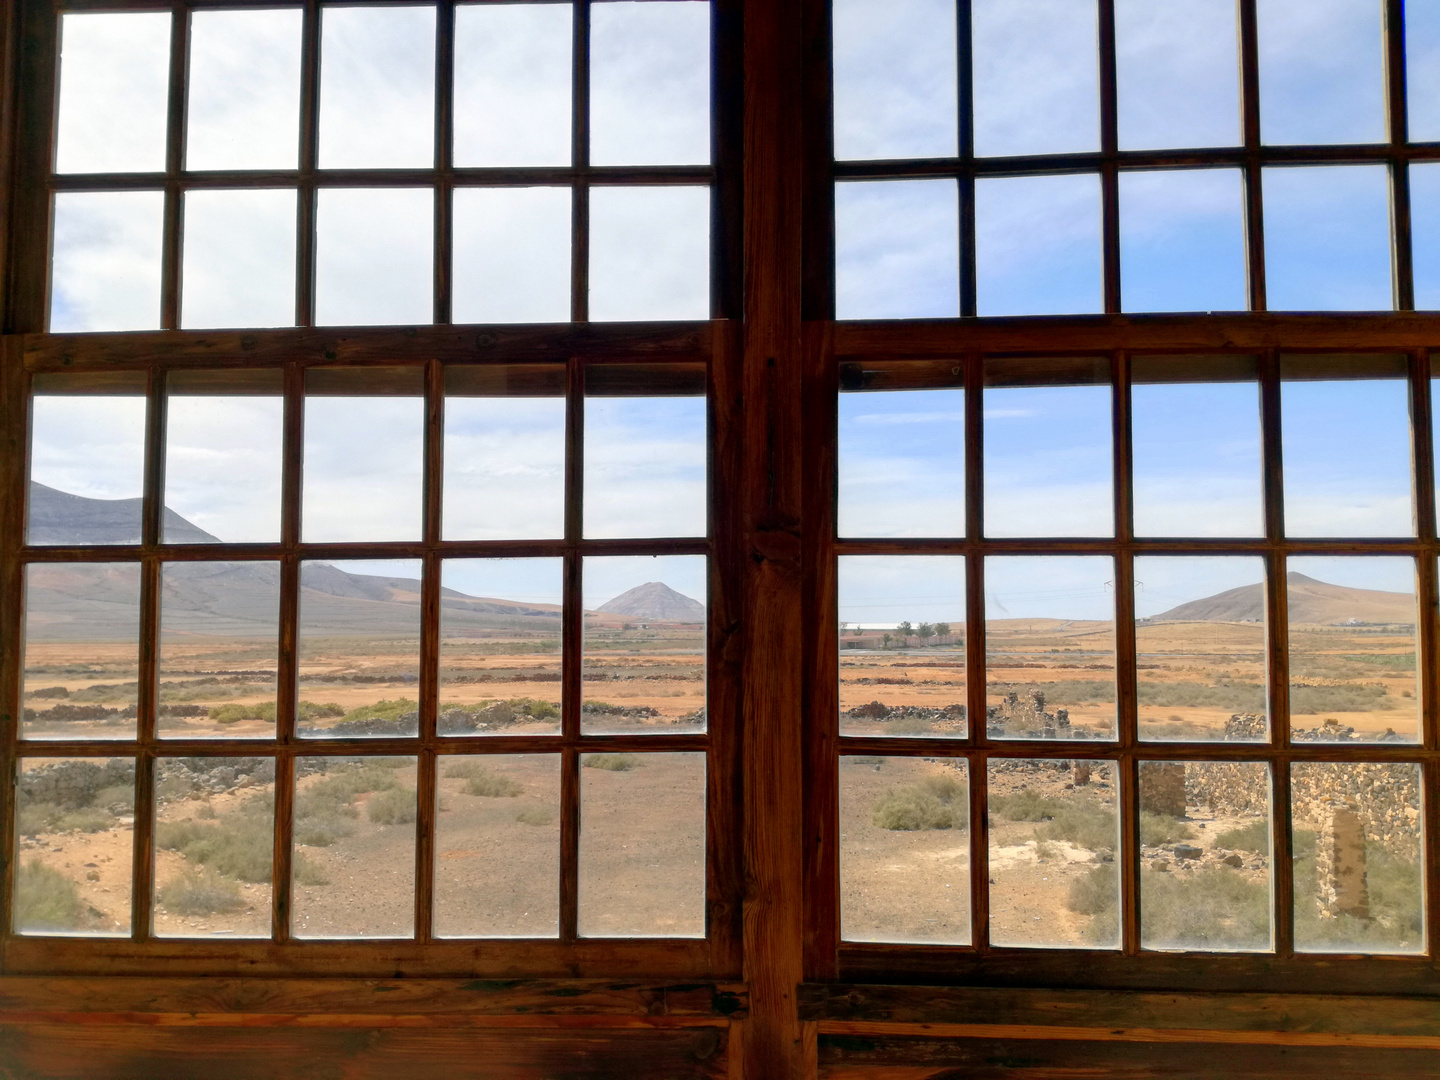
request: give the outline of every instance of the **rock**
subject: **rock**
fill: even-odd
[[[1221,861],[1224,865],[1234,868],[1242,868],[1244,864],[1243,858],[1239,854],[1231,853],[1223,858]]]
[[[1203,849],[1189,844],[1174,844],[1171,850],[1177,859],[1184,860],[1197,860],[1203,856]]]
[[[1169,873],[1171,868],[1169,862],[1164,860],[1156,859],[1151,862],[1150,868],[1155,871],[1165,873]]]

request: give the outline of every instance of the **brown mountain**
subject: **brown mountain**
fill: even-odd
[[[1416,618],[1416,601],[1411,594],[1352,588],[1323,582],[1297,572],[1286,575],[1290,622],[1305,624],[1335,624],[1348,622],[1412,624]],[[1206,598],[1185,603],[1153,617],[1152,621],[1213,621],[1220,622],[1263,621],[1265,612],[1264,587],[1258,583],[1225,591]]]
[[[597,608],[598,612],[636,618],[692,623],[703,622],[706,616],[704,605],[660,582],[649,582],[630,589]]]

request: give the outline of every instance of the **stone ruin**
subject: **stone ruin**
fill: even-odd
[[[1357,807],[1341,799],[1331,799],[1322,816],[1316,842],[1317,901],[1321,918],[1334,919],[1342,915],[1365,921],[1370,917],[1367,879],[1365,833],[1363,821]]]
[[[1087,732],[1072,728],[1067,708],[1058,708],[1051,712],[1046,709],[1046,694],[1038,688],[1031,688],[1027,700],[1022,700],[1018,690],[1011,689],[999,705],[988,707],[986,720],[987,734],[991,737],[1005,738],[1066,739],[1087,737]]]

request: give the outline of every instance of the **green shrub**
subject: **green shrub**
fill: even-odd
[[[515,819],[518,823],[531,826],[547,826],[553,823],[554,817],[551,811],[544,807],[529,807],[519,811]]]
[[[52,831],[54,824],[63,814],[62,808],[55,804],[46,802],[38,802],[19,805],[17,809],[17,824],[19,835],[31,836]]]
[[[445,778],[454,779],[470,779],[480,776],[487,776],[491,775],[490,771],[486,766],[483,759],[471,758],[456,758],[450,760],[443,774]]]
[[[1377,842],[1366,842],[1366,879],[1370,919],[1364,921],[1345,915],[1321,919],[1316,897],[1316,869],[1313,843],[1295,859],[1293,874],[1296,894],[1295,931],[1296,942],[1310,948],[1362,951],[1415,951],[1424,944],[1421,867],[1415,859],[1397,856]]]
[[[1215,840],[1216,847],[1232,850],[1248,851],[1268,856],[1270,849],[1270,823],[1264,819],[1259,819],[1238,827],[1224,831],[1216,835]]]
[[[29,931],[57,931],[72,930],[79,927],[85,914],[85,908],[75,883],[58,871],[36,860],[19,865],[16,875],[13,899],[14,907],[14,922],[17,928]]]
[[[187,916],[200,916],[242,910],[246,905],[238,887],[234,882],[215,873],[199,870],[187,869],[159,889],[157,898],[171,913]]]
[[[1115,863],[1101,863],[1093,869],[1072,881],[1069,887],[1067,898],[1067,907],[1079,914],[1094,916],[1114,911],[1118,898],[1118,879]]]
[[[248,720],[257,720],[273,723],[276,719],[276,705],[273,700],[248,704],[226,704],[209,707],[209,719],[217,723],[225,724]]]
[[[468,795],[482,797],[514,797],[520,795],[522,790],[521,786],[508,777],[495,774],[481,768],[473,771],[462,791]]]
[[[943,830],[962,827],[967,823],[964,786],[944,776],[931,776],[918,783],[893,788],[881,794],[872,811],[872,823],[879,828],[895,831]]]
[[[366,802],[366,812],[370,821],[377,824],[388,825],[413,823],[417,818],[416,792],[410,789],[392,788],[375,794]]]
[[[330,884],[330,880],[327,874],[311,859],[303,852],[297,851],[293,853],[292,866],[292,877],[295,884],[305,886],[321,886]]]
[[[1066,841],[1090,850],[1115,849],[1118,839],[1118,822],[1114,810],[1086,798],[1074,797],[1057,801],[1058,805],[1052,818],[1036,830],[1036,838],[1040,840]]]
[[[990,795],[989,800],[989,811],[1011,821],[1044,821],[1053,818],[1060,801],[1040,794],[1028,787],[1009,795]]]
[[[1366,684],[1344,684],[1333,686],[1314,686],[1292,685],[1290,696],[1291,705],[1290,710],[1293,715],[1311,715],[1319,713],[1387,711],[1396,708],[1384,687]]]
[[[374,719],[396,721],[404,714],[416,711],[419,705],[415,700],[402,698],[390,700],[381,700],[372,704],[360,706],[343,714],[344,721],[370,720]]]
[[[615,772],[623,772],[630,771],[637,767],[640,763],[636,755],[620,753],[600,753],[585,755],[582,761],[583,767]]]
[[[1264,949],[1271,941],[1269,887],[1263,880],[1255,881],[1232,869],[1208,867],[1185,876],[1142,868],[1141,881],[1142,940],[1156,947],[1204,949]]]
[[[1181,840],[1193,839],[1196,833],[1189,825],[1169,815],[1165,815],[1142,810],[1140,814],[1140,832],[1142,846],[1156,846]]]
[[[318,719],[335,718],[344,716],[346,710],[337,703],[316,703],[302,700],[297,703],[297,719],[302,722],[312,721]]]
[[[78,831],[88,833],[95,833],[104,831],[113,827],[114,821],[108,813],[98,809],[88,808],[65,813],[54,822],[53,829],[58,832]]]

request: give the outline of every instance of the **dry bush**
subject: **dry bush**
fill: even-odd
[[[410,789],[392,788],[374,794],[366,803],[367,816],[371,822],[383,825],[406,824],[417,821],[416,792]]]
[[[203,870],[187,869],[160,888],[157,895],[159,902],[171,913],[187,916],[198,916],[237,912],[247,905],[236,883],[216,873]]]
[[[894,788],[882,794],[872,810],[872,821],[877,827],[893,831],[941,830],[966,827],[968,823],[968,807],[964,785],[951,778],[939,775],[927,777],[917,783]]]
[[[553,824],[554,816],[548,808],[542,807],[529,807],[519,811],[516,816],[517,823],[532,826],[547,826]]]
[[[77,929],[85,916],[85,907],[75,883],[58,871],[36,860],[20,864],[16,874],[13,898],[13,917],[15,928],[26,931],[61,931]]]
[[[616,772],[627,772],[632,770],[640,764],[638,757],[632,754],[618,753],[600,753],[585,755],[582,762],[584,767]]]

